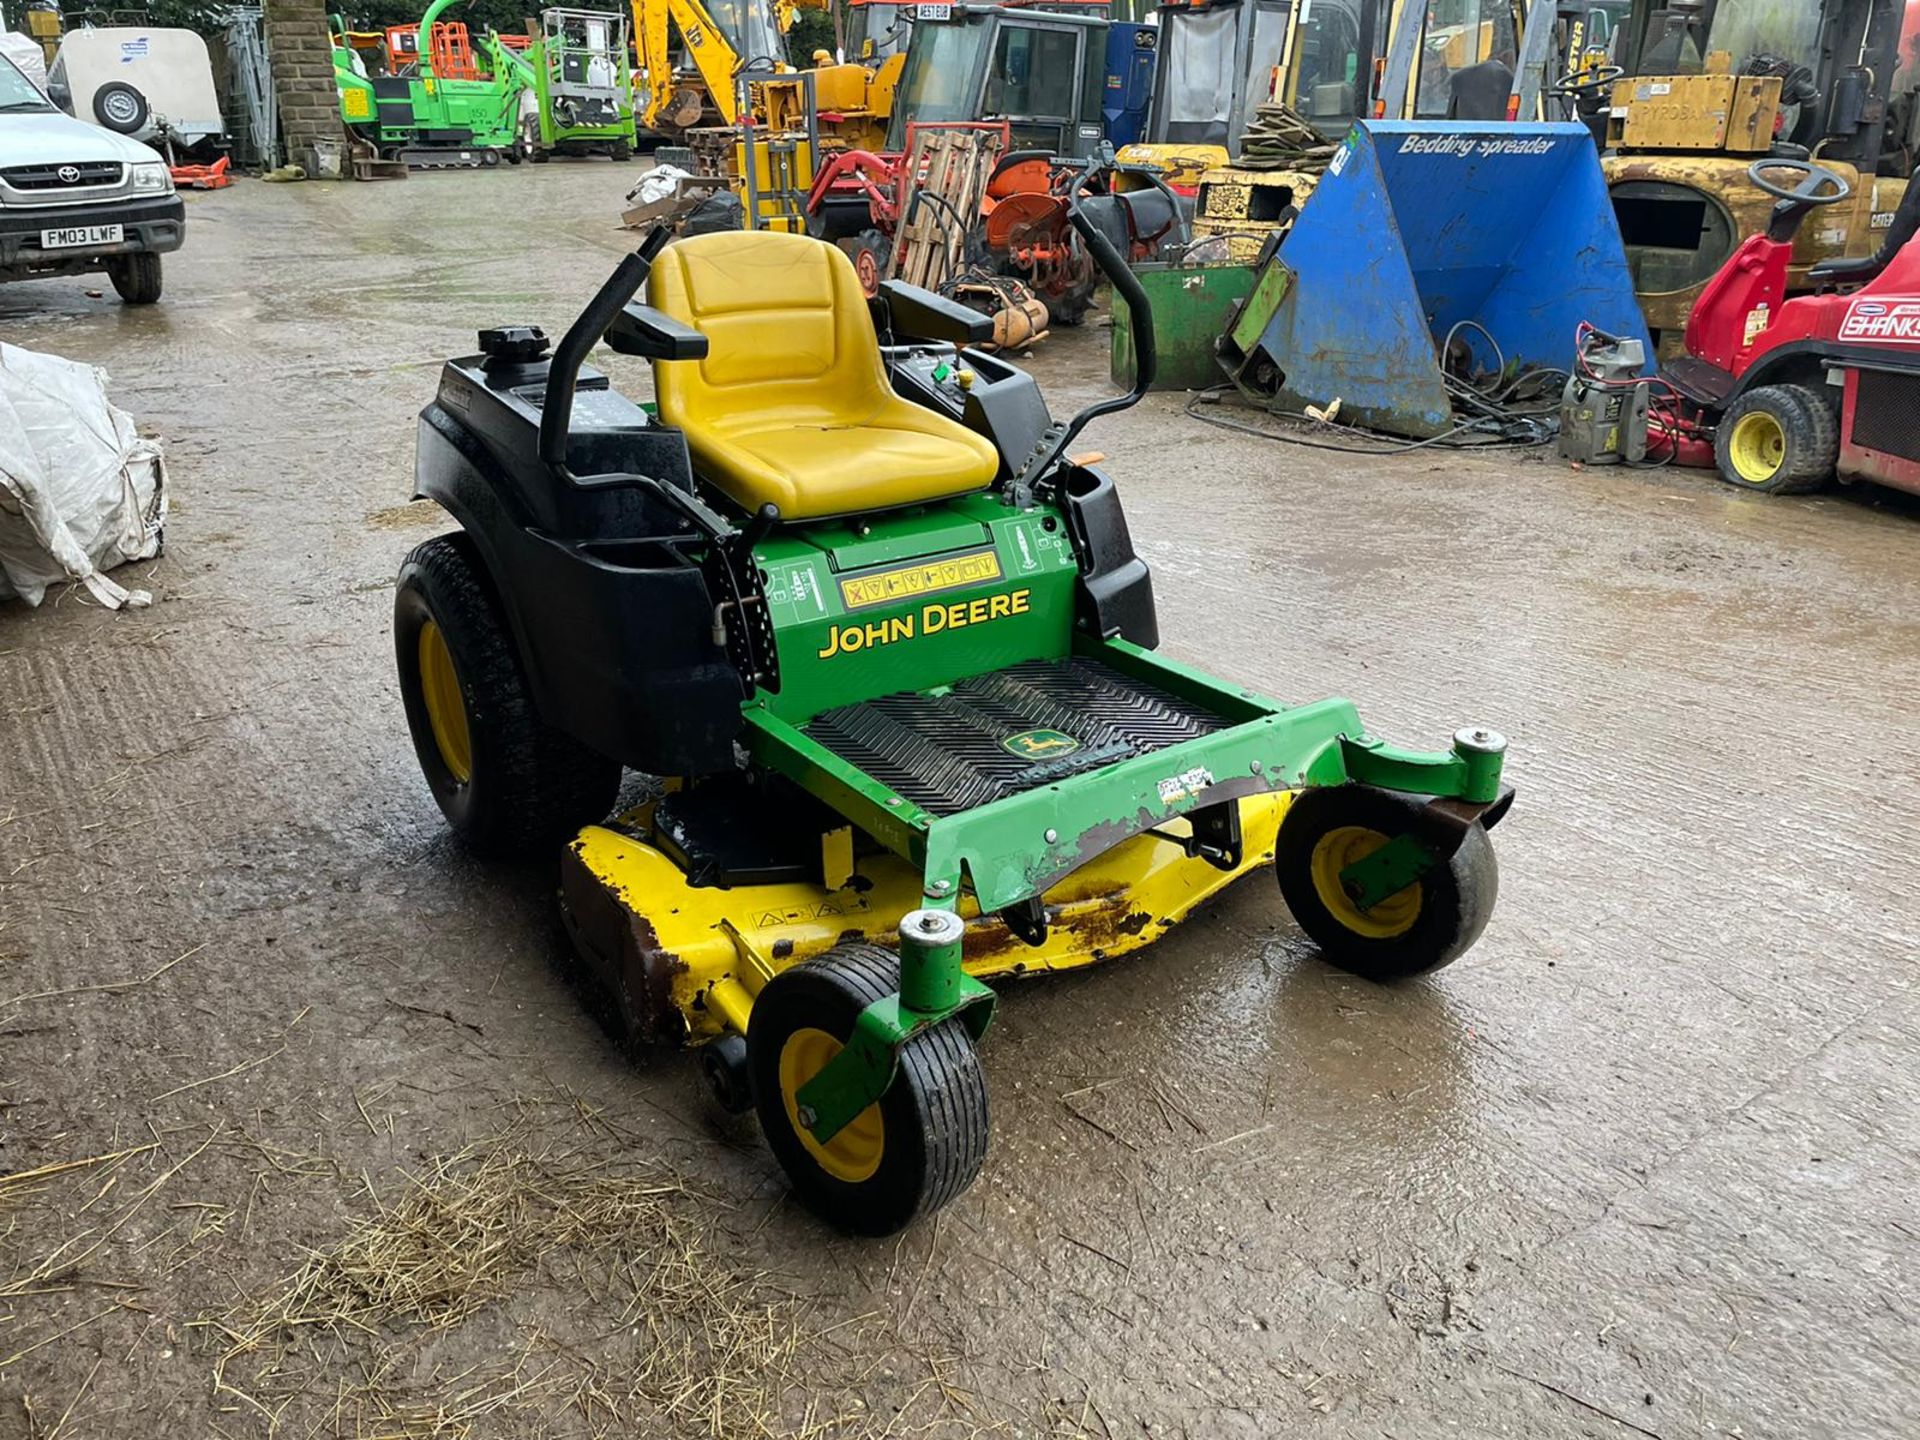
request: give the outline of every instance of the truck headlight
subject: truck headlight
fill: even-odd
[[[172,190],[172,181],[167,166],[162,161],[134,162],[130,167],[132,188],[137,191],[166,192]]]

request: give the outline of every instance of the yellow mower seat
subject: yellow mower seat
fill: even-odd
[[[704,360],[655,362],[655,388],[660,417],[685,433],[696,471],[750,512],[771,501],[790,522],[946,499],[984,488],[998,473],[998,451],[981,435],[891,392],[870,312],[850,260],[835,246],[805,236],[736,231],[691,237],[669,246],[656,260],[649,281],[649,304],[707,336],[710,351]]]

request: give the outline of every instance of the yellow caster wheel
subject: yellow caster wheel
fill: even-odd
[[[1736,487],[1772,494],[1808,493],[1819,489],[1833,477],[1839,445],[1839,415],[1818,389],[1796,383],[1761,386],[1742,394],[1727,409],[1715,429],[1715,455],[1719,476]]]
[[[764,1136],[801,1200],[828,1222],[853,1234],[890,1235],[961,1194],[978,1175],[985,1155],[989,1125],[986,1087],[974,1044],[962,1021],[956,1017],[911,1039],[899,1052],[896,1077],[884,1096],[822,1144],[801,1125],[797,1095],[840,1051],[862,1009],[899,990],[900,965],[896,954],[871,944],[846,944],[776,975],[755,998],[749,1022],[747,1063]]]
[[[1429,972],[1451,963],[1475,943],[1490,917],[1498,892],[1497,864],[1487,834],[1477,822],[1468,829],[1457,851],[1412,883],[1364,908],[1350,893],[1341,873],[1416,827],[1420,804],[1393,793],[1354,784],[1301,793],[1288,810],[1277,840],[1275,862],[1281,891],[1297,922],[1331,964],[1374,981],[1391,981]]]

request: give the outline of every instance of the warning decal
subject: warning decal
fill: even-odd
[[[899,569],[847,578],[840,581],[843,603],[850,610],[976,584],[1000,578],[1001,570],[996,550],[987,548],[949,559],[915,564]]]
[[[1920,343],[1920,296],[1887,296],[1855,299],[1849,306],[1838,332],[1838,340],[1870,343]]]

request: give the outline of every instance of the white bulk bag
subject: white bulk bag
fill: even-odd
[[[105,372],[93,366],[0,343],[0,599],[16,593],[30,605],[38,605],[50,584],[77,581],[108,607],[150,604],[147,592],[126,590],[99,571],[158,554],[166,510],[164,460],[158,443],[138,437],[132,418],[109,403]]]
[[[44,52],[38,42],[24,35],[13,32],[0,33],[0,56],[10,61],[44,94],[47,87],[47,70]]]

